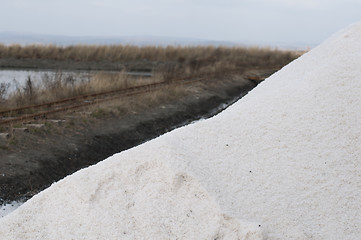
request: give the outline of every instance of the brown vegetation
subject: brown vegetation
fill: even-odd
[[[11,45],[7,46],[0,44],[0,60],[7,62],[7,60],[31,60],[35,64],[48,61],[63,62],[79,62],[86,66],[87,63],[94,63],[108,62],[121,66],[122,72],[117,74],[104,72],[100,72],[94,75],[88,82],[77,83],[72,76],[61,75],[61,70],[51,78],[44,74],[41,85],[35,85],[29,75],[24,86],[17,86],[15,91],[6,99],[4,98],[8,85],[0,85],[0,108],[6,108],[46,102],[84,94],[94,93],[128,87],[145,83],[141,79],[129,81],[124,72],[131,69],[126,69],[127,63],[131,62],[135,64],[143,62],[151,63],[153,74],[152,79],[147,79],[147,83],[166,81],[208,73],[215,73],[236,70],[242,73],[245,69],[260,68],[280,68],[294,59],[299,55],[289,51],[274,50],[267,48],[217,47],[209,46],[186,47],[174,46],[163,47],[157,46],[148,46],[144,47],[116,45],[104,46],[81,45],[64,47],[52,45]]]
[[[0,44],[0,59],[31,59],[39,61],[61,61],[97,63],[107,62],[111,64],[117,63],[123,67],[128,63],[133,62],[151,62],[160,66],[162,70],[170,71],[174,72],[174,70],[186,72],[200,71],[203,67],[207,72],[215,68],[243,68],[253,66],[264,67],[275,66],[283,66],[298,56],[294,53],[289,51],[283,51],[275,49],[254,47],[250,48],[240,47],[224,47],[202,46],[190,47],[170,46],[166,47],[154,46],[148,46],[142,47],[126,45],[109,45],[105,46],[85,45],[68,46],[64,47],[52,45],[28,45],[24,46],[18,45],[10,45],[8,46]]]
[[[192,68],[198,68],[203,66],[222,62],[237,67],[251,66],[255,65],[260,66],[282,66],[294,59],[296,57],[294,53],[289,51],[283,51],[275,49],[254,47],[250,48],[240,47],[225,47],[203,46],[190,47],[170,46],[165,47],[155,46],[148,46],[142,47],[127,45],[107,45],[103,46],[91,45],[80,45],[63,47],[54,45],[28,45],[24,46],[18,45],[6,45],[0,44],[0,59],[23,59],[46,60],[68,61],[95,62],[107,61],[112,62],[146,61],[170,63],[177,63],[181,65],[187,65]]]
[[[158,76],[150,78],[136,78],[127,76],[124,72],[116,73],[100,72],[96,73],[87,81],[83,81],[81,82],[77,81],[73,75],[63,74],[61,72],[57,72],[53,75],[43,74],[41,78],[41,82],[36,84],[29,75],[24,85],[15,84],[15,91],[9,93],[6,99],[4,96],[6,93],[8,85],[3,84],[3,94],[1,93],[2,85],[0,85],[0,110],[5,110],[11,108],[37,104],[41,104],[77,96],[104,92],[149,84],[163,81],[163,79]]]

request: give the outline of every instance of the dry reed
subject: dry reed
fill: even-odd
[[[52,45],[27,45],[23,46],[19,45],[6,45],[0,44],[0,58],[5,59],[39,59],[65,61],[69,60],[87,62],[107,61],[112,62],[123,62],[147,60],[148,61],[175,62],[181,64],[187,63],[190,67],[195,68],[203,65],[222,61],[231,62],[235,65],[244,65],[248,66],[256,64],[265,66],[278,64],[283,65],[297,57],[293,52],[267,48],[251,47],[252,48],[240,47],[225,47],[203,46],[188,47],[174,46],[161,47],[159,46],[147,46],[143,47],[127,45],[103,45],[105,46],[91,45],[60,46]]]
[[[299,56],[293,52],[267,48],[220,47],[206,46],[187,47],[173,46],[162,47],[158,46],[148,46],[142,47],[126,45],[109,45],[105,46],[85,45],[68,46],[42,45],[6,45],[0,44],[0,59],[7,59],[18,60],[27,59],[51,61],[74,61],[86,63],[91,62],[111,62],[115,63],[144,62],[154,62],[153,75],[151,80],[144,80],[130,81],[124,73],[114,74],[103,72],[94,75],[89,82],[77,83],[75,79],[70,76],[62,75],[60,70],[54,77],[43,76],[42,85],[35,85],[31,78],[27,79],[25,86],[17,86],[15,91],[9,95],[8,99],[4,98],[8,86],[0,85],[0,108],[7,108],[57,100],[78,95],[99,92],[128,87],[146,83],[164,81],[206,73],[213,73],[238,69],[240,72],[252,68],[280,68]]]

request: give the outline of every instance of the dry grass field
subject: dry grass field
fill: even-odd
[[[132,67],[147,63],[154,76],[150,79],[147,79],[147,83],[170,81],[181,78],[236,70],[241,73],[247,69],[280,68],[299,56],[298,53],[267,48],[220,47],[206,46],[185,47],[175,46],[162,47],[158,46],[148,46],[142,47],[126,45],[97,46],[93,45],[80,45],[63,47],[52,45],[0,45],[0,61],[11,64],[5,67],[12,67],[11,63],[18,62],[17,69],[25,61],[31,61],[33,67],[41,67],[44,62],[55,62],[59,72],[52,77],[44,76],[40,85],[35,84],[29,75],[24,86],[17,86],[15,92],[7,94],[8,85],[0,84],[0,108],[17,107],[32,104],[43,103],[84,94],[95,93],[134,86],[145,82],[140,79],[130,81],[124,72],[129,71]],[[103,71],[98,72],[87,82],[77,83],[72,77],[61,74],[65,62],[75,65],[80,62],[84,67],[91,63],[97,65],[101,69],[104,62],[114,66],[120,66],[116,74]]]
[[[87,61],[100,61],[105,60],[113,62],[134,61],[144,60],[155,61],[187,63],[193,65],[202,65],[206,63],[217,62],[221,61],[231,62],[235,65],[245,65],[259,64],[263,65],[272,64],[283,64],[294,57],[292,52],[271,49],[254,47],[250,48],[242,47],[224,47],[202,46],[189,47],[171,46],[166,47],[154,46],[148,46],[142,47],[127,45],[106,45],[102,46],[94,45],[79,45],[63,47],[54,45],[27,45],[23,46],[19,45],[6,45],[0,44],[0,58],[31,59],[64,60]]]
[[[0,126],[0,132],[5,133],[5,139],[0,139],[0,171],[6,174],[0,180],[0,199],[11,200],[30,197],[56,181],[77,170],[95,163],[113,154],[135,146],[177,127],[201,118],[212,116],[252,89],[258,83],[249,78],[249,72],[261,74],[268,71],[268,75],[298,57],[297,53],[261,48],[193,47],[166,47],[104,46],[80,46],[64,47],[35,45],[29,46],[12,45],[8,46],[0,45],[0,69],[55,69],[55,75],[44,75],[37,81],[30,75],[23,75],[25,81],[24,85],[16,85],[14,91],[6,94],[7,86],[0,83],[0,110],[50,102],[75,96],[102,92],[158,82],[170,81],[157,90],[84,107],[73,111],[63,112]],[[93,70],[94,65],[96,70],[89,79],[83,82],[63,72],[77,70]],[[152,77],[140,78],[124,74],[128,71],[142,71],[142,69],[152,72]],[[38,110],[33,107],[22,111],[15,111],[10,114],[4,114],[4,118],[18,117],[22,114],[32,114]],[[188,77],[192,79],[207,75],[202,81],[192,82],[192,84],[181,84],[177,79]],[[47,110],[47,106],[39,111]],[[232,74],[225,73],[232,70]]]

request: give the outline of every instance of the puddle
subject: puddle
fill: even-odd
[[[16,209],[24,203],[21,201],[12,201],[14,202],[7,203],[0,206],[0,218],[3,218],[4,217],[15,210]]]

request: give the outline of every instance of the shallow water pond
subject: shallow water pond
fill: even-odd
[[[25,87],[26,82],[30,79],[32,83],[36,87],[41,86],[44,82],[49,81],[53,81],[57,79],[62,79],[62,81],[66,81],[71,84],[82,83],[88,81],[96,74],[101,71],[67,71],[45,70],[10,70],[2,69],[0,72],[0,95],[2,91],[6,92],[5,97],[9,94],[17,89],[21,89]],[[152,72],[126,72],[125,74],[129,76],[142,78],[147,77],[152,77]],[[104,71],[108,74],[118,74],[121,72],[111,71]]]
[[[34,84],[38,85],[42,83],[45,79],[64,78],[68,78],[69,80],[73,79],[75,81],[88,81],[95,72],[75,71],[63,71],[41,70],[0,70],[0,84],[6,84],[9,88],[9,93],[17,89],[15,88],[20,88],[24,86],[27,80],[30,78]]]

